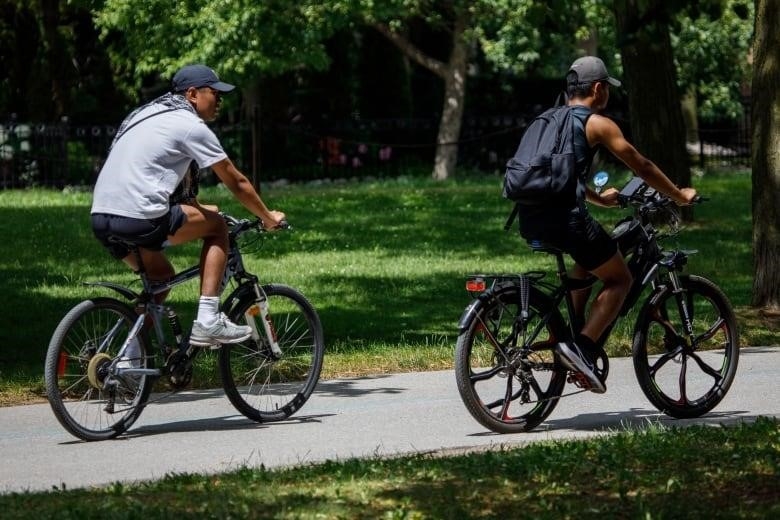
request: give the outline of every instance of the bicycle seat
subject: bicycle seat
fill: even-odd
[[[537,252],[541,252],[558,255],[564,253],[561,249],[541,240],[532,239],[527,241],[528,245],[533,251]]]

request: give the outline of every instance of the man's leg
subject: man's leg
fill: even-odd
[[[575,313],[580,324],[585,324],[586,308],[587,303],[592,291],[592,287],[588,287],[584,289],[572,291],[571,294]],[[591,274],[579,265],[575,263],[569,275],[573,279],[584,280]]]
[[[616,252],[610,259],[591,271],[596,276],[602,281],[603,286],[591,306],[588,318],[583,328],[576,338],[574,345],[563,343],[558,344],[557,349],[563,361],[569,368],[583,373],[588,380],[592,391],[602,393],[607,389],[598,376],[595,362],[598,351],[597,342],[618,314],[632,283],[632,276],[625,263],[620,252]],[[575,300],[575,309],[577,304],[584,306],[585,302]],[[581,306],[578,311],[583,311]]]
[[[141,254],[141,258],[147,278],[151,281],[164,281],[174,277],[175,271],[170,262],[162,251],[156,251],[143,248],[138,248]],[[135,252],[122,259],[133,271],[138,271],[139,267]],[[170,292],[166,291],[155,296],[155,303],[162,303]]]
[[[217,213],[202,207],[198,207],[182,204],[181,207],[186,216],[186,221],[169,239],[170,245],[176,245],[202,238],[203,242],[200,261],[201,273],[201,296],[219,296],[219,286],[225,270],[229,243],[227,226],[223,218]]]
[[[617,316],[633,282],[632,276],[620,252],[616,252],[606,263],[590,271],[603,282],[603,286],[591,305],[589,314],[581,333],[595,343]]]
[[[197,318],[193,324],[190,340],[192,345],[205,346],[223,343],[234,343],[242,341],[250,337],[252,331],[250,327],[237,325],[229,321],[219,310],[220,285],[225,272],[229,243],[227,226],[224,220],[218,213],[207,208],[182,204],[180,207],[186,216],[186,221],[169,238],[169,242],[174,245],[201,238],[203,242],[200,261],[201,273],[201,293]]]

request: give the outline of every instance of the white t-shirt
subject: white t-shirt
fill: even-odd
[[[141,219],[152,219],[165,215],[169,210],[169,197],[184,177],[192,160],[201,168],[207,168],[227,157],[217,137],[197,115],[186,109],[178,109],[154,116],[129,129],[115,144],[101,170],[94,189],[91,213],[103,213]],[[136,114],[132,121],[137,121],[153,113],[168,108],[159,104],[153,104]]]

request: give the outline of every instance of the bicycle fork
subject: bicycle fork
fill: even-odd
[[[278,359],[282,357],[282,351],[279,346],[276,332],[269,310],[267,297],[260,287],[255,283],[254,288],[257,299],[256,304],[249,307],[245,314],[246,322],[252,330],[252,337],[256,342],[260,340],[260,334],[255,317],[259,316],[259,321],[262,323],[264,332],[273,355]]]

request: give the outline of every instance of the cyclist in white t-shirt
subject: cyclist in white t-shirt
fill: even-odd
[[[228,230],[225,222],[213,206],[201,206],[194,198],[181,203],[170,203],[170,198],[189,170],[193,160],[199,168],[211,168],[224,184],[249,211],[261,219],[267,229],[274,229],[285,219],[284,213],[268,209],[249,180],[232,163],[215,135],[205,123],[216,119],[222,95],[236,88],[221,81],[213,70],[203,65],[188,65],[179,70],[173,78],[171,92],[135,110],[122,123],[95,186],[91,213],[94,234],[115,258],[122,259],[134,270],[138,269],[136,257],[110,237],[118,237],[139,245],[143,265],[150,280],[166,280],[176,273],[163,252],[164,245],[175,245],[198,239],[204,240],[200,260],[201,276],[201,294],[197,317],[192,327],[190,343],[202,346],[241,342],[250,336],[251,328],[232,323],[219,311],[220,283],[225,269],[228,249]],[[130,344],[126,357],[134,361],[137,357],[137,346]]]

